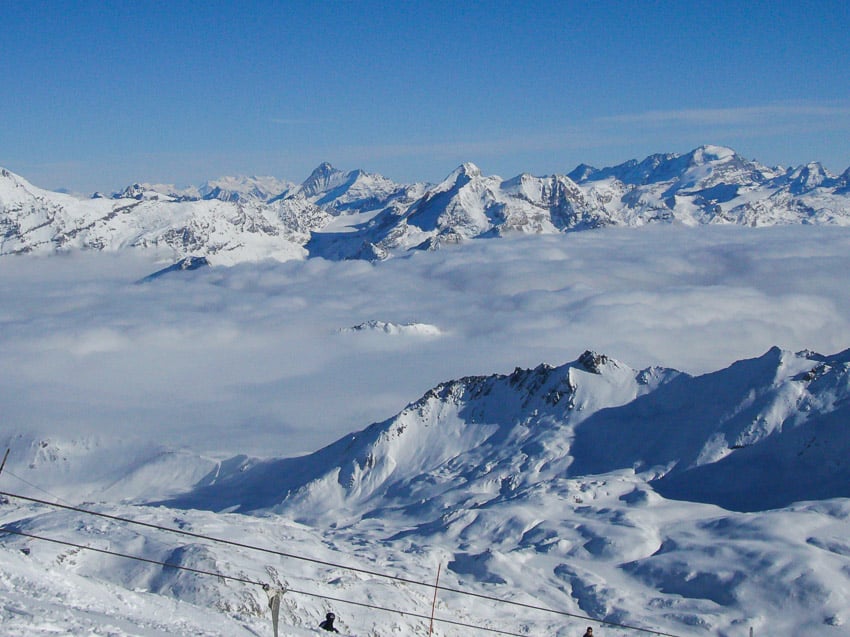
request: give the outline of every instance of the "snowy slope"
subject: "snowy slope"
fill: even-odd
[[[612,360],[587,352],[578,361],[558,368],[543,365],[533,370],[516,370],[511,376],[469,377],[438,386],[390,420],[376,424],[311,455],[300,458],[267,461],[220,478],[213,484],[177,501],[181,506],[208,507],[212,504],[246,511],[274,507],[297,510],[297,518],[312,522],[327,521],[326,516],[361,515],[374,506],[385,506],[390,499],[399,508],[424,501],[439,509],[441,498],[468,498],[472,493],[497,494],[564,474],[570,462],[569,444],[575,424],[599,409],[627,403],[678,373],[671,370],[651,369],[638,372]],[[594,373],[598,367],[608,373]]]
[[[1,484],[12,485],[20,474],[50,482],[64,499],[76,497],[70,485],[90,479],[89,499],[156,496],[157,478],[195,487],[156,506],[87,503],[86,508],[321,561],[305,561],[10,499],[0,507],[0,520],[6,528],[240,578],[239,582],[11,535],[2,538],[0,580],[3,619],[14,635],[40,634],[55,629],[119,635],[194,634],[269,634],[269,619],[260,582],[294,590],[284,595],[284,634],[302,635],[331,608],[340,616],[343,629],[356,634],[413,634],[427,629],[425,620],[346,604],[350,601],[428,615],[436,565],[444,567],[437,616],[522,634],[571,635],[590,623],[606,634],[640,634],[600,622],[613,622],[681,635],[739,635],[752,626],[758,634],[845,634],[850,599],[848,503],[846,410],[850,356],[775,350],[706,375],[691,376],[662,368],[635,369],[604,355],[587,352],[568,365],[518,369],[508,375],[469,377],[441,384],[399,413],[308,456],[262,461],[239,457],[205,466],[185,457],[200,473],[176,479],[178,464],[139,452],[134,479],[126,456],[110,467],[94,447],[30,444],[32,458],[17,459]],[[462,595],[461,590],[558,610],[572,618]],[[423,582],[421,587],[332,565],[347,565]],[[437,622],[437,635],[467,635],[470,629]],[[109,623],[104,614],[117,603],[121,606]],[[129,476],[116,490],[109,477]]]
[[[313,523],[368,514],[372,507],[418,508],[422,502],[435,511],[480,498],[506,497],[521,489],[562,478],[633,470],[644,477],[664,496],[713,503],[737,510],[761,510],[785,506],[797,500],[850,497],[850,434],[843,425],[850,388],[850,352],[827,357],[806,352],[794,354],[774,348],[760,358],[738,362],[726,369],[697,377],[658,367],[638,371],[605,356],[588,352],[568,366],[517,370],[509,376],[471,377],[440,385],[393,418],[349,436],[310,456],[264,462],[221,477],[213,484],[179,500],[180,506],[238,508],[246,511],[271,508]]]

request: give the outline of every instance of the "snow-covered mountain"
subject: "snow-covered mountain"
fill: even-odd
[[[241,578],[238,583],[13,536],[3,538],[4,565],[0,582],[4,622],[19,634],[45,621],[89,631],[113,598],[121,598],[115,634],[159,634],[170,622],[158,612],[164,596],[179,600],[181,629],[203,634],[252,634],[268,621],[264,593],[250,582],[260,580],[301,593],[287,593],[282,615],[293,636],[315,625],[328,607],[345,617],[344,629],[360,634],[413,633],[426,628],[420,619],[321,601],[328,598],[412,611],[429,607],[432,591],[332,567],[341,563],[427,582],[438,563],[446,566],[438,616],[522,634],[572,634],[599,620],[682,635],[779,634],[813,631],[830,635],[845,634],[850,585],[847,567],[850,508],[848,401],[850,394],[850,350],[829,356],[776,349],[699,377],[656,366],[639,371],[602,354],[586,352],[572,363],[455,380],[438,385],[398,414],[307,456],[270,461],[238,456],[225,461],[167,455],[153,448],[110,455],[103,446],[30,441],[31,457],[15,459],[8,469],[68,498],[82,475],[89,481],[75,490],[90,499],[158,500],[158,506],[97,505],[111,514],[297,554],[311,561],[284,560],[214,542],[188,539],[8,499],[0,512],[4,526],[18,533],[42,535]],[[459,589],[576,614],[571,620],[464,596]],[[214,609],[223,626],[211,629],[200,608]],[[469,630],[437,623],[437,635],[457,635]],[[638,634],[603,623],[605,634]],[[138,633],[122,627],[142,620]],[[51,581],[38,575],[50,565]]]
[[[38,189],[19,176],[4,170],[0,172],[0,232],[0,255],[33,253],[42,254],[79,249],[115,251],[129,248],[150,250],[167,260],[192,256],[207,256],[217,263],[231,263],[256,258],[302,259],[306,254],[302,246],[308,240],[310,230],[325,225],[327,214],[308,202],[286,199],[272,205],[214,200],[185,200],[142,189],[138,197],[114,199],[98,198],[82,199]]]
[[[703,223],[732,223],[755,226],[797,223],[847,223],[846,183],[848,172],[838,178],[816,163],[792,169],[768,168],[755,161],[746,160],[728,147],[704,146],[684,155],[670,154],[653,155],[640,162],[633,160],[611,168],[597,169],[583,165],[570,173],[592,200],[628,224],[637,225],[658,220],[674,220],[693,225]]]
[[[198,189],[198,198],[209,200],[215,199],[232,202],[266,202],[287,192],[295,186],[291,183],[272,177],[243,177],[222,177],[216,180],[208,181]]]
[[[368,515],[374,507],[416,508],[419,518],[423,501],[436,512],[488,498],[503,498],[550,481],[626,470],[642,475],[662,495],[748,511],[775,508],[800,500],[850,496],[850,432],[844,425],[850,393],[850,350],[830,357],[806,352],[794,354],[774,348],[758,359],[740,361],[723,370],[695,378],[665,367],[635,370],[604,355],[587,352],[574,362],[560,367],[541,366],[504,375],[466,378],[440,385],[394,417],[345,438],[311,456],[264,462],[219,480],[180,501],[195,507],[215,504],[247,511],[272,508],[315,523],[327,515]]]
[[[110,198],[83,199],[39,189],[5,169],[0,174],[0,254],[45,253],[74,249],[115,250],[127,248],[156,249],[165,260],[175,261],[189,256],[208,257],[213,264],[268,258],[288,259],[309,257],[382,259],[410,249],[434,249],[443,245],[508,234],[569,232],[613,225],[636,226],[654,223],[770,225],[785,224],[850,224],[850,169],[837,177],[816,163],[794,168],[769,168],[722,147],[704,146],[683,155],[661,154],[603,169],[581,165],[567,175],[540,177],[523,174],[511,179],[483,175],[473,163],[462,164],[438,185],[405,185],[359,170],[343,172],[324,162],[301,184],[295,185],[269,177],[220,178],[197,188],[182,189],[164,185],[134,184]]]

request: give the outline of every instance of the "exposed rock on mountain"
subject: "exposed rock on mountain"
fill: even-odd
[[[188,256],[205,256],[215,264],[268,258],[295,259],[310,257],[380,260],[411,249],[432,250],[478,238],[498,237],[513,233],[557,233],[592,229],[610,225],[637,226],[652,223],[771,225],[805,223],[850,225],[850,169],[837,177],[816,163],[790,169],[770,168],[743,158],[727,147],[703,146],[683,155],[659,154],[600,170],[583,164],[567,175],[539,177],[523,174],[508,180],[485,175],[472,163],[464,163],[438,185],[405,185],[359,170],[343,172],[324,162],[299,186],[268,177],[220,178],[197,189],[135,183],[110,199],[99,197],[84,199],[42,190],[4,169],[0,175],[0,254],[43,253],[75,249],[115,250],[129,248],[156,248],[164,259],[175,261]]]
[[[850,351],[827,357],[807,352],[794,354],[774,348],[758,359],[739,361],[726,369],[697,377],[662,368],[635,370],[604,355],[586,352],[572,363],[559,367],[542,366],[505,375],[464,378],[437,386],[393,418],[346,437],[308,457],[261,462],[171,503],[181,507],[239,506],[240,510],[274,509],[314,523],[330,510],[359,518],[377,507],[416,512],[416,517],[493,501],[572,477],[607,474],[624,470],[638,472],[664,496],[719,504],[727,508],[746,511],[778,508],[799,500],[850,496],[850,430],[846,427],[850,380]]]

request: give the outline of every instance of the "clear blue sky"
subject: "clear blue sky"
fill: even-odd
[[[567,172],[580,162],[606,166],[657,152],[685,152],[703,143],[727,145],[766,164],[797,164],[817,160],[838,173],[850,165],[850,3],[844,1],[778,2],[271,2],[45,2],[0,0],[0,164],[44,187],[112,191],[133,181],[193,184],[226,174],[272,175],[300,182],[322,160],[344,169],[362,168],[401,181],[440,180],[462,161],[474,161],[488,174]]]

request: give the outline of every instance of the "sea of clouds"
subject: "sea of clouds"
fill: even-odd
[[[392,416],[437,383],[465,375],[503,373],[545,362],[556,365],[576,359],[586,348],[606,353],[636,368],[662,364],[695,374],[720,369],[740,358],[758,356],[772,346],[835,353],[850,346],[850,229],[805,226],[766,228],[660,226],[476,241],[435,252],[418,252],[381,263],[324,261],[265,262],[176,273],[140,285],[137,280],[163,266],[139,255],[88,254],[0,259],[0,381],[3,431],[59,437],[88,436],[139,438],[212,454],[292,455],[312,451],[353,430]],[[345,331],[367,321],[434,325],[439,331]]]

